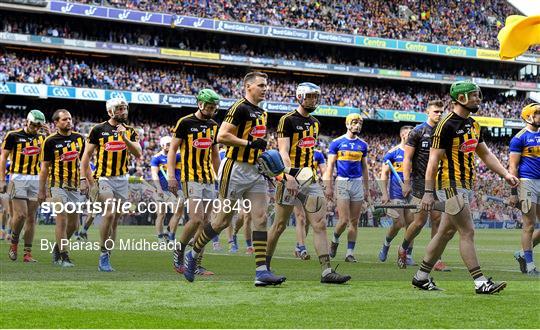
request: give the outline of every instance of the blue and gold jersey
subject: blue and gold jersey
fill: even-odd
[[[398,145],[389,150],[385,155],[383,159],[383,163],[390,162],[396,171],[402,181],[404,180],[403,173],[403,168],[404,150]],[[403,199],[402,189],[398,179],[391,171],[390,173],[390,178],[389,191],[390,199]]]
[[[150,162],[151,166],[156,166],[159,170],[158,175],[161,187],[163,191],[168,191],[167,170],[167,155],[165,155],[160,152],[152,157]],[[177,181],[180,182],[181,161],[179,152],[176,155],[176,161],[175,176]]]
[[[510,153],[517,153],[521,155],[520,163],[518,169],[520,178],[533,179],[540,179],[540,132],[532,132],[524,128],[510,140]]]
[[[362,177],[362,160],[367,156],[368,150],[368,146],[366,142],[359,138],[350,139],[345,135],[333,140],[329,147],[329,154],[336,155],[337,162],[337,176],[352,179]]]

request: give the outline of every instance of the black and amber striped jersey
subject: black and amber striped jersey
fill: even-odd
[[[88,143],[96,145],[97,152],[94,175],[94,178],[125,175],[128,171],[127,167],[129,159],[129,152],[126,144],[118,133],[116,128],[107,121],[94,126],[91,130],[88,137]],[[131,126],[125,126],[127,139],[134,142],[138,141],[138,135]]]
[[[290,146],[289,155],[291,163],[291,167],[301,168],[302,167],[309,167],[313,169],[315,174],[317,171],[314,160],[315,147],[318,139],[320,123],[316,118],[310,115],[306,117],[295,110],[286,114],[280,118],[277,131],[278,138],[290,138]]]
[[[15,174],[38,175],[39,171],[39,159],[45,136],[40,134],[34,135],[27,133],[24,129],[7,132],[1,148],[10,152],[11,164],[9,168],[9,174]]]
[[[84,151],[85,142],[83,136],[76,132],[72,132],[67,136],[56,133],[50,135],[45,139],[41,156],[41,161],[51,162],[49,173],[49,182],[50,187],[70,188],[78,188],[80,177],[80,160]]]
[[[218,124],[212,119],[206,120],[202,120],[196,117],[195,114],[191,114],[178,120],[177,125],[172,129],[173,136],[182,140],[180,147],[180,158],[181,162],[180,179],[183,182],[213,183],[215,179],[214,172],[212,168],[212,148],[216,143]]]
[[[226,115],[224,121],[236,126],[236,137],[250,141],[260,138],[265,139],[267,128],[267,112],[243,98],[233,104]],[[262,150],[258,150],[246,147],[227,146],[226,158],[241,162],[245,162],[254,165],[258,157],[262,154]]]
[[[459,188],[472,189],[475,177],[475,151],[478,144],[483,142],[480,125],[471,117],[465,118],[461,117],[455,113],[451,112],[441,120],[433,131],[432,140],[432,148],[445,150],[445,154],[439,164],[437,178],[437,189],[454,188]]]

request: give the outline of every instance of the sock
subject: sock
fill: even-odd
[[[339,234],[335,232],[334,231],[332,242],[337,243],[339,243],[339,238],[341,234]]]
[[[348,241],[348,245],[347,249],[346,256],[353,255],[353,251],[355,247],[355,243],[357,242],[353,241]]]
[[[215,242],[219,243],[219,236],[217,235],[212,238],[212,242],[217,243]]]
[[[167,224],[166,231],[170,233],[171,232],[169,224],[168,226]]]
[[[210,241],[212,237],[217,236],[218,233],[215,232],[210,223],[206,223],[203,228],[203,232],[200,234],[193,247],[192,255],[196,258],[198,255],[202,250],[206,244]]]
[[[296,251],[300,251],[300,243],[297,242],[296,245],[295,249]]]
[[[253,245],[255,250],[255,254],[256,270],[261,271],[268,270],[266,260],[267,254],[266,256],[267,248],[267,231],[253,231]]]
[[[325,276],[324,272],[328,270],[329,268],[331,272],[330,257],[328,254],[324,254],[326,255],[320,255],[319,258],[318,256],[321,267],[321,268],[323,272],[323,276]]]
[[[535,267],[533,259],[533,251],[531,250],[522,251],[524,252],[524,258],[526,263],[527,269],[528,272],[533,270]]]
[[[169,239],[170,241],[174,241],[175,239],[175,234],[174,232],[170,232],[168,233]]]
[[[427,280],[429,276],[429,273],[432,271],[434,264],[431,264],[423,260],[420,267],[415,276],[417,280]]]
[[[3,231],[5,230],[5,225],[3,225],[1,226]]]
[[[232,240],[235,245],[237,245],[237,236],[235,233],[233,236],[233,240]]]
[[[386,247],[390,246],[391,243],[394,238],[395,237],[389,237],[387,236],[385,237],[384,246],[388,246]]]
[[[272,269],[270,267],[272,256],[267,255],[266,258],[266,265],[268,270]]]
[[[408,250],[410,243],[408,240],[404,239],[402,243],[402,249],[406,251]]]
[[[486,277],[483,274],[480,268],[480,266],[468,270],[473,278],[474,282],[477,287],[487,281]]]
[[[101,246],[100,251],[101,249],[102,254],[107,253],[108,253],[108,251],[105,246]]]
[[[60,252],[60,258],[61,260],[65,260],[68,259],[68,253],[67,251],[64,251]]]
[[[8,235],[11,235],[12,233],[12,229],[10,228],[9,227],[7,231]]]
[[[407,252],[407,256],[412,256],[413,247],[410,247],[406,249]]]
[[[79,231],[75,231],[73,235],[76,237],[80,236],[79,235]]]
[[[196,265],[198,269],[201,265],[203,256],[204,248],[202,252],[201,250],[201,253],[199,253],[196,260]]]
[[[163,238],[164,234],[163,236],[163,233],[161,233],[157,235],[159,239],[160,238]]]
[[[19,234],[14,232],[13,232],[11,241],[13,245],[14,244],[18,244],[19,240]]]
[[[252,247],[252,240],[248,239],[246,241],[246,246],[248,247]]]
[[[88,230],[90,226],[90,225],[85,224],[83,227],[84,234],[85,233],[88,231]]]
[[[30,253],[32,249],[32,244],[26,244],[25,242],[24,247],[24,252],[26,253]]]

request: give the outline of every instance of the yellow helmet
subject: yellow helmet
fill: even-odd
[[[521,114],[521,118],[526,122],[530,124],[532,124],[532,117],[534,116],[535,112],[540,111],[540,103],[533,103],[526,105],[522,110]]]
[[[363,119],[359,113],[350,113],[350,114],[346,116],[346,125],[350,124],[353,120]]]

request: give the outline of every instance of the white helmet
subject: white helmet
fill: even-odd
[[[127,111],[128,109],[129,111],[129,105],[127,101],[125,99],[121,98],[113,98],[106,101],[106,109],[110,116],[118,120],[116,116],[116,112],[117,108],[121,106],[125,106]],[[122,120],[119,121],[122,122]]]
[[[160,143],[159,141],[161,148],[164,148],[166,145],[171,143],[172,139],[170,136],[165,136],[160,138]]]
[[[309,112],[311,112],[315,110],[319,104],[321,97],[321,90],[319,86],[315,84],[308,82],[304,82],[299,84],[296,90],[296,98],[300,105],[301,105]],[[307,94],[318,94],[318,98],[314,105],[309,107],[304,106],[303,103],[305,99]]]

